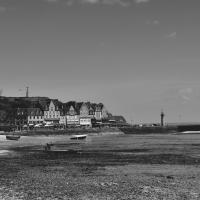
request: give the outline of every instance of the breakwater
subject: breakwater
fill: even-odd
[[[177,126],[168,126],[160,127],[162,126],[154,127],[142,127],[128,126],[130,127],[124,127],[119,129],[126,134],[150,134],[157,133],[161,134],[170,133],[176,132],[178,131]]]
[[[178,132],[193,131],[200,131],[200,124],[195,124],[191,125],[181,125],[177,126],[177,128]]]

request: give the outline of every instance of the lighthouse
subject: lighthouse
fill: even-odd
[[[29,96],[29,87],[26,87],[26,98],[30,97]]]
[[[161,118],[161,125],[163,128],[164,124],[164,117],[165,115],[162,109],[160,116]]]

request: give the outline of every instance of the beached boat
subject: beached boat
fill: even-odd
[[[20,136],[18,135],[6,135],[6,139],[9,140],[19,140],[20,138]]]
[[[179,133],[186,134],[200,134],[200,131],[184,131],[182,132]]]
[[[79,140],[86,139],[87,135],[83,134],[85,135],[74,135],[69,138],[72,140]]]

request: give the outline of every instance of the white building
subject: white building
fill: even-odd
[[[34,125],[43,123],[44,121],[44,116],[43,111],[39,108],[29,108],[28,111],[28,124],[34,124]]]
[[[47,104],[45,111],[44,112],[44,121],[49,123],[56,124],[61,124],[66,125],[66,115],[65,117],[64,112],[61,104],[56,100],[51,100],[51,101],[48,106]]]
[[[67,119],[67,125],[70,126],[74,126],[79,125],[79,116],[76,111],[74,107],[71,105],[67,113],[67,117],[66,115]]]
[[[91,110],[89,109],[87,104],[85,103],[83,103],[80,109],[80,125],[83,126],[87,126],[91,127],[92,125],[92,119],[93,115],[90,115],[89,111]]]

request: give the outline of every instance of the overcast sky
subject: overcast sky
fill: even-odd
[[[25,95],[25,87],[30,86],[30,96],[47,96],[51,98],[57,98],[64,102],[71,100],[84,101],[103,102],[109,111],[114,114],[124,115],[128,121],[141,122],[159,122],[161,108],[165,113],[167,122],[191,121],[200,122],[200,22],[200,0],[195,0],[0,0],[0,87],[3,91],[2,96],[20,96]]]

